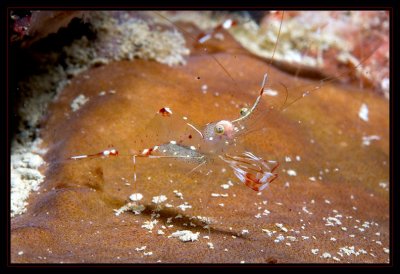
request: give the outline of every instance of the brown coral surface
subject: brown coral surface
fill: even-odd
[[[146,140],[144,132],[151,129],[145,127],[160,107],[167,106],[186,114],[199,125],[226,118],[237,118],[238,109],[230,101],[241,104],[254,102],[263,72],[268,71],[266,62],[253,57],[242,56],[239,61],[227,54],[216,54],[218,60],[231,70],[240,88],[233,88],[226,76],[222,79],[215,66],[211,68],[208,56],[199,55],[189,58],[188,65],[174,68],[148,61],[122,61],[91,69],[77,76],[52,105],[43,132],[43,139],[49,150],[47,157],[46,180],[41,184],[41,192],[30,197],[28,213],[12,219],[12,262],[64,262],[187,263],[191,262],[232,263],[265,263],[273,260],[279,263],[310,262],[388,262],[389,220],[388,191],[378,183],[388,181],[388,101],[376,95],[338,87],[329,84],[269,119],[268,114],[259,121],[268,127],[264,134],[248,134],[242,147],[264,158],[281,161],[280,177],[260,195],[241,184],[236,183],[227,190],[220,187],[229,180],[237,181],[229,170],[211,177],[200,177],[195,180],[178,169],[168,169],[166,164],[152,159],[142,159],[138,165],[138,183],[133,188],[131,159],[122,155],[116,158],[73,161],[61,161],[69,156],[100,151],[111,144],[126,154],[146,147],[155,140]],[[143,204],[147,207],[139,216],[127,211],[116,217],[113,211],[124,205],[133,191],[144,194]],[[270,79],[284,83],[289,87],[309,84],[270,68]],[[189,230],[200,233],[198,241],[184,242],[167,236],[178,230]],[[156,209],[150,198],[164,194],[173,207],[164,207],[155,215],[150,216]],[[71,102],[82,93],[89,100],[74,113],[71,109]],[[362,102],[369,106],[369,122],[361,121],[357,114]],[[373,142],[368,146],[362,145],[362,135],[379,135],[381,139]],[[209,230],[200,222],[194,216],[206,216],[213,220]],[[142,226],[147,221],[158,220],[151,232]],[[184,211],[176,206],[186,201],[193,207]],[[206,82],[209,92],[202,93],[201,87]],[[175,189],[183,194],[183,200],[174,194]],[[289,170],[296,171],[296,177],[284,173]],[[202,76],[200,80],[195,79],[193,71]],[[213,198],[212,193],[229,195]],[[287,156],[292,157],[290,162],[284,161]],[[292,95],[299,91],[289,89]],[[166,234],[157,234],[160,229]]]

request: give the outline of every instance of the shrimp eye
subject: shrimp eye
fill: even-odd
[[[243,116],[245,116],[248,112],[249,111],[248,108],[242,108],[240,111],[240,115]]]
[[[224,126],[220,124],[217,124],[214,129],[214,130],[217,135],[221,135],[224,134],[225,130]]]

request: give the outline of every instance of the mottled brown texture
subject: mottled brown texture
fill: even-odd
[[[163,263],[283,263],[336,262],[332,259],[319,257],[326,251],[344,262],[386,263],[389,257],[382,249],[389,247],[389,193],[378,185],[380,181],[389,181],[389,140],[388,101],[373,94],[327,85],[293,105],[284,112],[264,117],[258,122],[267,127],[267,131],[249,134],[241,146],[268,160],[277,160],[281,163],[278,179],[260,195],[236,181],[229,167],[216,163],[214,167],[228,170],[211,176],[186,176],[187,167],[179,164],[173,169],[168,168],[168,163],[151,159],[139,159],[136,189],[132,186],[132,162],[126,155],[146,147],[155,141],[144,136],[146,125],[158,109],[167,106],[188,116],[199,125],[227,118],[237,118],[239,110],[230,101],[244,105],[254,102],[263,74],[268,70],[271,81],[284,83],[289,89],[289,97],[294,98],[302,93],[305,89],[290,89],[306,83],[267,66],[262,60],[247,56],[236,57],[221,53],[215,56],[231,72],[239,86],[235,87],[208,56],[200,55],[189,58],[188,65],[174,68],[152,62],[136,60],[116,62],[92,69],[77,76],[51,106],[42,131],[44,141],[49,150],[47,157],[46,180],[42,183],[40,192],[31,196],[27,213],[12,220],[11,248],[12,262],[20,263],[33,262],[73,262],[154,263],[159,260]],[[127,212],[115,217],[113,210],[122,207],[133,192],[142,192],[147,209],[139,215]],[[165,195],[174,207],[161,209],[157,224],[152,233],[141,227],[144,221],[149,221],[155,207],[151,203],[152,196]],[[117,147],[123,155],[117,158],[74,161],[62,161],[72,155],[98,152],[110,145]],[[199,241],[186,243],[166,237],[177,230],[189,230],[200,233]],[[69,104],[81,93],[90,99],[79,111],[72,112]],[[363,248],[368,254],[339,256],[336,252],[344,246],[354,246],[356,251]],[[200,222],[189,219],[198,215],[212,217],[210,232]],[[365,102],[369,108],[369,122],[362,121],[358,116],[360,105]],[[361,146],[362,135],[379,135],[381,140],[372,142],[370,146]],[[183,219],[172,219],[173,227],[164,229],[165,235],[156,235],[159,228],[178,214],[183,214]],[[326,226],[324,218],[333,217],[340,213],[342,225]],[[230,179],[236,183],[226,191],[220,187]],[[176,207],[186,201],[193,207],[184,211]],[[145,252],[153,251],[151,256],[144,256],[142,252],[134,249],[147,245]],[[228,193],[229,197],[211,197],[211,193]],[[290,169],[296,170],[297,176],[290,177],[284,172]],[[183,193],[184,200],[174,196],[173,189]],[[254,217],[266,209],[270,211],[269,216]],[[280,233],[286,238],[283,242],[273,242]],[[100,91],[115,90],[115,94],[98,95]],[[261,229],[276,230],[271,238]],[[207,95],[201,92],[202,83],[208,85]],[[281,223],[289,231],[283,232],[275,223]],[[127,178],[131,186],[126,186],[120,177]],[[208,247],[206,242],[213,242],[214,250]],[[293,162],[285,162],[285,156],[290,156]],[[238,236],[244,228],[249,234]],[[369,221],[369,228],[362,227],[365,221]],[[296,236],[295,242],[285,236]],[[311,249],[320,249],[315,256]],[[316,177],[316,183],[309,180],[312,176]],[[302,156],[300,161],[295,160],[296,155]],[[323,179],[317,180],[321,170]],[[192,227],[190,221],[198,226]]]

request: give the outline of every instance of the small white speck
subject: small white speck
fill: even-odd
[[[89,98],[86,97],[82,94],[81,94],[75,98],[72,102],[70,106],[73,112],[77,111],[78,110],[85,104],[88,102]]]
[[[23,255],[25,253],[22,251],[20,251],[19,250],[18,255]]]
[[[143,197],[144,196],[140,193],[135,193],[129,196],[130,200],[135,201],[140,201]]]
[[[154,196],[152,199],[152,203],[156,204],[160,204],[166,201],[167,199],[168,198],[164,195],[159,195],[161,196]]]
[[[136,251],[142,251],[146,249],[147,247],[148,246],[143,246],[139,248],[135,248]]]
[[[371,141],[376,140],[380,140],[380,136],[374,135],[370,135],[372,136],[363,136],[362,139],[362,145],[365,146],[369,146],[371,143]]]
[[[318,254],[319,250],[320,249],[311,249],[311,251],[314,255]]]
[[[347,228],[345,227],[341,227],[341,230],[346,231],[347,231]]]
[[[297,174],[298,173],[294,170],[291,170],[291,169],[287,171],[287,174],[290,176],[296,176]]]
[[[210,249],[214,249],[214,246],[212,242],[208,242],[207,244]]]
[[[369,120],[368,115],[368,107],[364,102],[361,106],[358,114],[360,119],[367,122]]]
[[[197,241],[199,236],[200,232],[198,232],[194,233],[188,230],[179,231],[179,230],[170,235],[169,237],[171,237],[180,238],[178,239],[184,242],[191,241]]]
[[[324,258],[331,258],[332,257],[330,253],[326,252],[324,253],[323,253],[321,257]]]
[[[145,252],[142,254],[146,256],[150,256],[154,253],[150,251],[151,252]]]
[[[383,248],[383,251],[388,254],[389,254],[390,250],[387,248]]]
[[[274,96],[278,95],[278,92],[276,90],[268,89],[264,89],[264,94],[270,96]]]

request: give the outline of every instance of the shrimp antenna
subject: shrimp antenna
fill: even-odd
[[[286,109],[290,106],[298,101],[302,98],[306,96],[312,92],[319,89],[320,88],[322,84],[326,84],[327,83],[332,82],[337,79],[346,74],[348,72],[343,72],[333,76],[327,77],[319,81],[320,83],[321,84],[312,89],[304,92],[304,93],[296,98],[285,106],[286,107],[282,109],[282,111]],[[356,70],[364,64],[380,47],[379,46],[373,50],[369,55],[354,67],[354,70]],[[307,87],[311,85],[306,85],[304,86],[299,86],[302,87]]]
[[[267,72],[269,75],[269,70],[271,65],[272,65],[274,60],[274,56],[276,52],[277,47],[279,40],[281,32],[284,16],[284,11],[282,11],[282,15],[280,24],[277,37],[274,47],[273,51],[269,64],[270,65]]]
[[[264,92],[264,90],[265,84],[268,78],[268,74],[266,73],[264,76],[262,84],[258,97],[257,97],[255,102],[250,110],[249,110],[241,117],[230,122],[233,123],[238,122],[243,120],[249,117],[249,115],[251,115],[258,105]]]
[[[285,100],[281,106],[280,106],[279,110],[281,111],[286,108],[284,108],[284,107],[288,99],[288,90],[287,86],[280,82],[278,83],[283,86],[285,90],[286,96],[285,95]]]
[[[196,38],[192,36],[189,32],[182,28],[177,25],[169,19],[160,13],[155,11],[152,11],[160,17],[172,24],[175,27],[185,34],[193,40],[196,41]],[[219,66],[224,72],[231,80],[235,86],[236,88],[240,89],[237,83],[232,76],[228,71],[219,61],[214,55],[210,55],[208,54],[207,56],[211,57]],[[207,48],[202,49],[206,52],[207,52]]]

